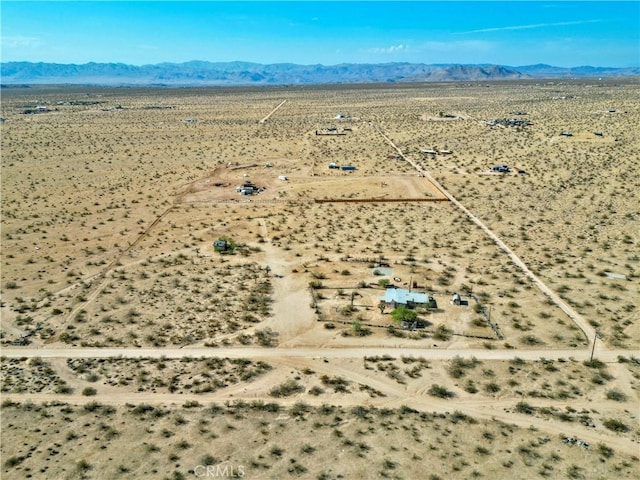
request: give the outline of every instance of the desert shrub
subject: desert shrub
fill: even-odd
[[[455,356],[451,361],[447,369],[450,376],[454,378],[460,378],[466,374],[468,369],[474,368],[481,363],[481,362],[474,357],[467,359],[461,358],[463,357]]]
[[[272,456],[280,458],[283,454],[284,453],[284,449],[277,446],[273,446],[270,451],[270,453]]]
[[[294,394],[299,393],[304,391],[304,387],[293,379],[289,379],[283,383],[273,388],[269,391],[269,395],[277,398],[290,396]]]
[[[300,449],[302,453],[308,454],[312,453],[316,450],[313,446],[308,444],[304,444]]]
[[[433,338],[437,340],[444,341],[448,341],[451,337],[452,331],[447,328],[442,324],[440,324],[436,329],[433,335]]]
[[[294,463],[290,466],[289,466],[287,470],[290,474],[295,475],[302,475],[302,474],[307,472],[308,470],[307,468],[302,465],[298,463]]]
[[[321,387],[317,386],[313,386],[308,392],[310,395],[317,396],[323,393],[324,393],[324,391]]]
[[[592,368],[601,369],[606,367],[606,364],[600,360],[596,359],[590,359],[592,360],[585,361],[582,363],[586,366]]]
[[[222,461],[210,454],[204,454],[200,461],[201,466],[202,465],[206,465],[204,466],[210,465],[214,465],[220,463],[220,461]]]
[[[427,393],[430,395],[441,398],[451,398],[455,397],[455,394],[444,387],[439,385],[433,384],[429,389]]]
[[[23,456],[12,456],[5,461],[5,468],[13,468],[15,467],[24,461],[25,457]]]
[[[87,387],[82,390],[82,395],[87,396],[94,396],[97,394],[97,390],[95,388],[91,387]]]
[[[76,465],[77,470],[81,472],[85,472],[92,469],[93,468],[91,464],[89,464],[86,460],[82,459]]]
[[[604,457],[609,458],[613,457],[614,453],[614,450],[610,447],[605,444],[601,443],[599,444],[598,445],[598,453]]]
[[[617,419],[608,419],[602,423],[607,428],[613,431],[622,433],[627,432],[630,430],[629,426]]]
[[[520,342],[525,345],[532,346],[544,344],[542,340],[537,337],[533,335],[526,335],[520,338]]]
[[[500,391],[501,389],[500,385],[494,382],[491,382],[485,385],[485,391],[487,391],[489,393],[496,393]]]
[[[188,441],[184,440],[182,440],[176,444],[176,448],[184,450],[190,448],[191,446]]]
[[[492,452],[486,448],[482,446],[477,446],[475,450],[476,453],[480,455],[488,455]]]
[[[464,390],[468,393],[474,394],[478,392],[478,389],[474,381],[472,380],[468,380],[464,387]]]
[[[302,416],[306,413],[310,411],[311,411],[311,407],[307,404],[301,401],[297,402],[291,407],[290,412],[293,416],[297,416],[301,417]]]
[[[527,403],[523,401],[521,401],[516,404],[515,411],[519,413],[531,415],[535,412],[535,407],[534,407]]]
[[[627,395],[617,389],[614,389],[607,391],[606,396],[607,399],[616,401],[620,402],[624,402],[627,401]]]
[[[261,330],[256,330],[255,335],[260,345],[264,347],[274,347],[278,344],[276,337],[277,337],[277,333],[268,328]]]

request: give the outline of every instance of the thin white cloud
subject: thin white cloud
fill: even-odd
[[[542,28],[550,27],[563,26],[578,25],[601,22],[603,20],[597,19],[595,20],[561,22],[545,23],[522,25],[518,25],[480,29],[460,32],[455,32],[455,34],[483,33],[500,31],[519,30]]]
[[[451,42],[435,41],[428,41],[419,46],[419,51],[436,52],[445,52],[468,51],[490,51],[495,47],[494,43],[480,40],[471,40],[467,41],[455,41]]]
[[[401,45],[394,45],[387,47],[379,47],[369,48],[369,52],[377,54],[391,54],[396,53],[407,50],[408,46],[400,44]]]
[[[41,42],[40,38],[36,37],[24,36],[2,36],[0,39],[0,43],[3,47],[14,48],[31,48],[40,46]]]

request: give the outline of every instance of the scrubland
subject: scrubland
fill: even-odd
[[[197,465],[241,466],[246,478],[531,478],[634,478],[638,476],[638,343],[640,177],[638,173],[640,90],[633,80],[248,88],[147,88],[45,87],[3,89],[1,137],[1,342],[12,355],[2,358],[2,476],[8,478],[195,478]],[[472,221],[440,192],[410,162],[420,165],[496,235],[546,284],[598,332],[594,361],[585,360],[595,341]],[[430,294],[438,307],[418,310],[421,328],[404,330],[378,302],[388,284]],[[326,356],[263,356],[261,349],[326,349]],[[123,356],[73,357],[78,348],[123,349]],[[434,358],[437,351],[489,351],[494,358],[478,359],[470,355]],[[240,196],[235,187],[248,180],[265,189],[256,195]],[[488,124],[492,119],[526,118],[532,125],[515,127]],[[220,255],[211,245],[219,238],[233,239],[235,251]],[[620,351],[615,363],[599,362],[598,351]],[[160,358],[163,349],[184,349],[184,358]],[[509,174],[490,173],[492,165],[509,165]],[[38,104],[48,107],[47,113],[23,114]],[[238,356],[215,355],[216,349],[237,349]],[[355,166],[354,172],[329,168],[329,163]],[[522,352],[540,352],[537,360],[520,360]],[[357,352],[360,347],[380,350],[374,357]],[[463,306],[450,304],[453,293],[462,294]],[[405,356],[405,349],[422,349],[424,356]],[[333,127],[345,135],[315,135]],[[561,440],[575,436],[590,447]],[[57,348],[58,356],[37,352]],[[260,123],[284,99],[282,107]],[[193,353],[208,348],[206,358]]]

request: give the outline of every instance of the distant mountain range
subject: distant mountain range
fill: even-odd
[[[4,62],[0,64],[0,81],[3,85],[28,84],[148,85],[184,86],[209,85],[285,85],[393,82],[434,82],[508,80],[534,78],[564,78],[640,76],[640,67],[614,68],[588,66],[571,68],[556,67],[542,64],[517,67],[494,65],[439,64],[435,65],[407,63],[316,65],[301,65],[286,63],[265,65],[245,62],[234,62],[216,63],[201,61],[191,61],[184,63],[166,63],[138,66],[116,63],[58,64],[54,63]]]

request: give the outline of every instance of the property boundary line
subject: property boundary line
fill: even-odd
[[[448,202],[449,198],[433,198],[374,198],[356,199],[352,198],[320,199],[314,199],[314,203],[392,203],[415,202]]]

